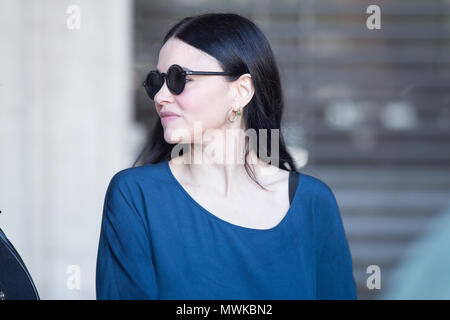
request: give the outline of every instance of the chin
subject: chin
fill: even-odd
[[[165,141],[170,144],[173,144],[180,143],[180,139],[176,139],[171,135],[165,134],[164,137]]]
[[[182,128],[172,128],[168,125],[164,130],[164,139],[165,139],[167,143],[172,144],[181,143],[185,143],[184,141],[188,140],[187,138],[189,134],[189,130]]]

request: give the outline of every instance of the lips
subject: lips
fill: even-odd
[[[165,112],[161,112],[160,115],[162,124],[166,124],[168,122],[178,118],[179,117],[180,117],[179,115],[173,112],[167,111],[163,111]]]
[[[178,117],[179,115],[175,113],[169,111],[165,111],[160,113],[161,118],[166,117],[172,116],[176,116]]]

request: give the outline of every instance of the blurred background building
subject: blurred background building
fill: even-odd
[[[431,236],[438,231],[429,226],[441,225],[441,232],[449,220],[442,218],[450,203],[450,0],[397,0],[393,1],[319,0],[174,0],[130,1],[0,0],[0,145],[1,149],[0,184],[0,226],[22,254],[43,299],[95,299],[95,263],[103,202],[107,184],[114,173],[132,165],[157,118],[153,103],[146,96],[140,85],[147,72],[156,66],[162,39],[169,27],[183,17],[208,12],[234,12],[251,19],[263,30],[272,46],[280,71],[286,106],[283,122],[287,143],[302,171],[317,177],[327,183],[335,194],[340,207],[352,255],[359,299],[427,297],[435,299],[448,298],[448,290],[417,284],[414,276],[401,278],[402,270],[426,259],[435,269],[421,268],[420,281],[429,284],[439,278],[444,285],[449,279],[441,276],[446,260],[436,257],[448,257],[448,237]],[[365,12],[370,5],[378,5],[381,10],[381,29],[369,29],[365,22],[371,14]],[[367,267],[377,265],[381,272],[381,289],[369,289]],[[74,11],[67,9],[74,5],[79,9],[80,29],[70,29],[67,24]],[[68,266],[78,266],[81,278],[79,290],[69,284],[74,269]],[[426,237],[430,249],[436,242],[441,245],[434,256],[421,245]]]

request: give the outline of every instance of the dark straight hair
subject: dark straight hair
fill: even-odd
[[[245,130],[252,129],[256,130],[257,144],[256,155],[260,156],[260,129],[267,129],[267,149],[263,148],[269,158],[271,154],[271,129],[279,129],[279,163],[278,167],[290,171],[297,171],[292,157],[287,150],[280,126],[284,105],[279,73],[271,47],[263,32],[250,20],[237,14],[231,13],[207,13],[195,16],[185,17],[171,28],[163,39],[162,46],[173,37],[178,39],[216,58],[222,69],[231,75],[223,77],[228,81],[233,81],[239,78],[242,74],[249,73],[253,81],[255,92],[251,100],[243,110],[243,117],[245,124]],[[134,163],[133,168],[142,156],[142,164],[157,163],[170,160],[171,152],[176,144],[169,144],[164,140],[163,128],[160,121],[156,121],[147,145],[142,151]],[[256,179],[253,170],[247,161],[247,156],[250,150],[246,144],[244,165],[248,175],[262,188],[266,190]]]

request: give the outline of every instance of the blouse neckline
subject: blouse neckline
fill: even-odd
[[[176,178],[173,173],[171,169],[169,164],[169,160],[162,162],[169,177],[181,192],[185,195],[187,199],[202,211],[202,213],[206,216],[211,218],[222,225],[237,230],[239,230],[250,233],[274,233],[283,228],[291,220],[294,213],[294,208],[296,207],[298,200],[302,182],[301,174],[302,173],[298,172],[299,176],[299,181],[295,191],[294,196],[288,210],[281,221],[276,225],[268,229],[260,229],[247,227],[235,224],[225,220],[215,215],[205,208],[194,199],[181,184]]]

